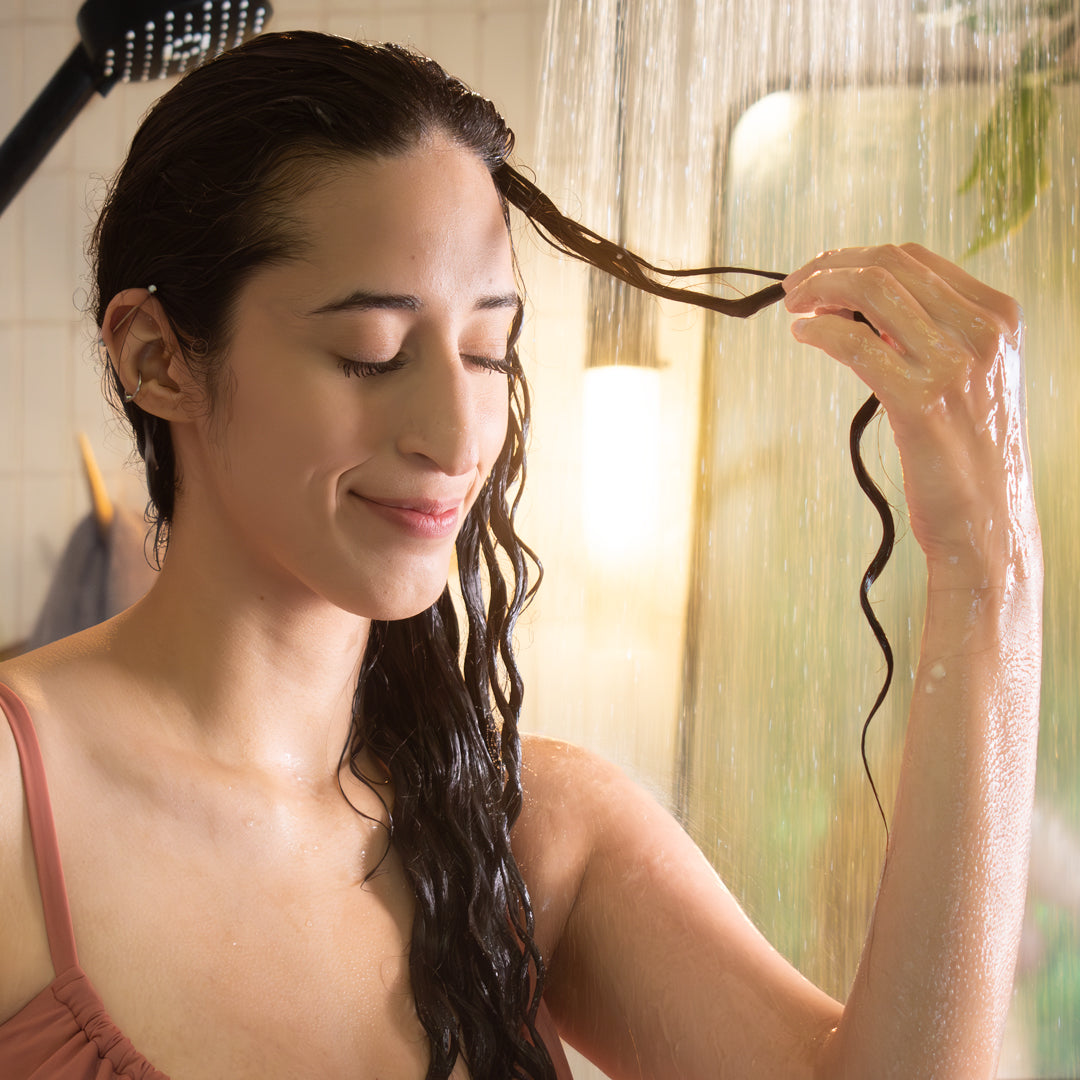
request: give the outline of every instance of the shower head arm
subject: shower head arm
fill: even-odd
[[[92,61],[81,42],[72,51],[0,146],[0,214],[5,209],[98,88],[103,93],[108,89],[109,81],[96,71]]]
[[[97,89],[104,96],[116,81],[146,81],[180,74],[204,60],[259,33],[273,9],[267,0],[240,0],[233,11],[233,0],[85,0],[76,18],[81,40],[0,147],[0,214]]]

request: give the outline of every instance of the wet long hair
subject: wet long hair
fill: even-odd
[[[509,427],[505,444],[456,541],[463,612],[459,617],[448,588],[433,606],[410,619],[372,623],[355,693],[352,728],[342,761],[365,783],[359,763],[365,751],[388,767],[396,791],[389,833],[416,901],[410,948],[410,974],[416,1009],[430,1041],[429,1080],[447,1078],[461,1056],[475,1078],[551,1078],[555,1069],[534,1024],[545,980],[528,893],[511,849],[510,834],[521,808],[519,721],[523,685],[511,645],[515,622],[538,583],[539,563],[514,530],[524,473],[530,399],[516,349],[519,315],[509,341]],[[307,32],[264,35],[194,70],[159,100],[145,118],[109,191],[91,242],[94,271],[91,305],[101,326],[109,300],[124,288],[154,284],[188,364],[213,407],[224,391],[224,361],[240,289],[260,267],[301,257],[306,239],[289,208],[341,162],[404,154],[435,133],[476,154],[489,170],[505,208],[517,206],[553,245],[637,287],[665,296],[680,295],[649,263],[563,216],[535,185],[509,164],[515,137],[493,105],[431,61],[401,46],[364,44]],[[178,477],[168,423],[126,401],[115,369],[106,374],[132,428],[145,466],[158,550],[165,550],[176,505]],[[731,314],[746,315],[782,295],[776,284],[753,297],[730,301],[691,292],[682,298]]]

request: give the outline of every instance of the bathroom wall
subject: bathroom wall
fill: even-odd
[[[30,630],[69,532],[90,506],[76,445],[76,432],[86,431],[114,498],[140,511],[145,501],[140,470],[132,465],[129,440],[103,404],[94,346],[97,331],[83,315],[86,302],[84,243],[107,177],[115,171],[141,115],[162,91],[162,83],[117,85],[105,99],[96,95],[0,219],[0,651]],[[315,29],[356,37],[407,42],[430,54],[496,102],[517,131],[521,161],[532,161],[547,0],[275,0],[270,29]],[[76,43],[78,0],[0,0],[0,132],[6,134]]]

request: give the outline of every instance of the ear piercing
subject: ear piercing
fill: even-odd
[[[125,393],[123,399],[125,403],[129,403],[133,401],[141,389],[142,383],[142,374],[140,370],[136,387],[133,392]]]
[[[142,303],[132,307],[126,315],[114,326],[113,331],[118,330],[141,309]],[[158,291],[156,285],[151,284],[146,287],[148,294],[153,295]]]
[[[138,375],[138,381],[134,391],[123,394],[123,400],[126,404],[132,402],[141,390],[143,377],[141,370]],[[142,303],[130,309],[127,314],[112,328],[114,333],[118,330],[139,311]],[[111,364],[111,359],[104,341],[103,336],[99,336],[98,342],[99,348],[103,349],[106,361]],[[157,293],[157,285],[151,284],[146,287],[147,293],[152,296]]]

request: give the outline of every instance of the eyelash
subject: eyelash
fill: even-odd
[[[339,363],[346,377],[365,377],[383,374],[398,370],[405,365],[404,357],[398,356],[388,361],[377,362],[361,361],[344,358],[339,358]],[[463,359],[484,370],[509,375],[512,371],[512,365],[509,357],[495,358],[466,354],[461,354]]]
[[[358,376],[363,377],[380,374],[396,370],[403,366],[404,360],[398,356],[388,361],[380,362],[357,361],[340,357],[339,363],[346,377]]]

